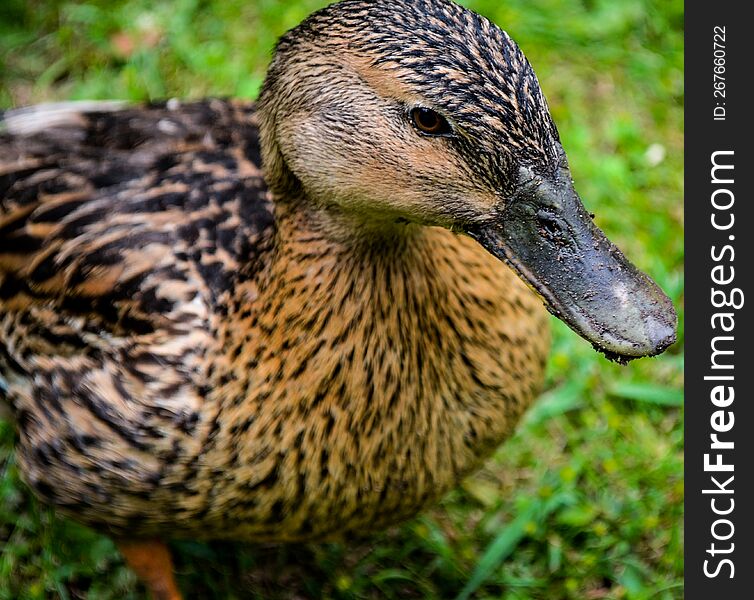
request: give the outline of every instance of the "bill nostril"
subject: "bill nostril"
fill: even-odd
[[[536,215],[541,235],[549,239],[556,239],[562,237],[562,229],[556,217],[548,212],[541,210],[539,210]]]

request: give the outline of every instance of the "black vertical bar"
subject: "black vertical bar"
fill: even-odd
[[[685,599],[754,599],[754,531],[752,527],[754,496],[749,479],[754,476],[754,404],[752,378],[754,374],[751,347],[754,342],[751,313],[754,302],[751,271],[754,267],[754,240],[750,206],[754,201],[751,180],[754,175],[754,123],[752,119],[754,97],[748,95],[754,71],[754,30],[744,12],[745,2],[686,2],[685,31],[685,254],[686,265],[685,320],[686,359],[685,470]]]

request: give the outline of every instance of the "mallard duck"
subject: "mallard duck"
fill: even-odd
[[[62,513],[113,536],[156,599],[179,599],[164,539],[180,537],[273,541],[324,540],[344,532],[376,530],[408,517],[453,487],[507,437],[540,389],[548,346],[547,309],[610,358],[621,361],[658,354],[674,342],[676,315],[666,295],[605,239],[574,190],[565,155],[535,74],[516,43],[492,22],[447,0],[345,0],[312,15],[280,40],[257,103],[217,100],[127,106],[121,103],[67,103],[8,111],[3,118],[0,149],[0,389],[18,428],[17,457],[23,476],[34,493]]]

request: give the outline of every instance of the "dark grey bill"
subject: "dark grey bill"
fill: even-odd
[[[554,177],[544,178],[523,167],[520,171],[520,179],[515,196],[507,201],[493,221],[471,229],[468,233],[494,255],[508,264],[543,298],[548,309],[609,358],[624,363],[635,358],[660,354],[675,341],[677,316],[670,300],[654,281],[631,264],[620,251],[593,222],[574,189],[565,160]]]

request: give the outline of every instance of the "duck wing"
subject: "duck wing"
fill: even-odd
[[[128,445],[137,447],[168,425],[179,427],[194,418],[203,394],[202,366],[239,278],[253,278],[271,244],[274,228],[272,207],[261,172],[256,118],[253,104],[217,100],[182,104],[174,101],[135,108],[115,103],[64,103],[5,112],[0,121],[0,398],[5,397],[15,409],[23,446],[42,447],[68,431],[73,437],[85,430],[102,439],[114,431]],[[87,417],[74,424],[70,413],[84,406]]]
[[[7,312],[24,304],[40,304],[76,314],[82,313],[105,329],[122,334],[152,327],[150,320],[163,318],[168,313],[166,281],[195,280],[210,303],[217,303],[241,271],[247,270],[268,238],[274,221],[260,169],[258,137],[253,105],[218,101],[185,104],[169,103],[136,108],[122,108],[114,103],[68,103],[11,111],[0,123],[0,304]]]

